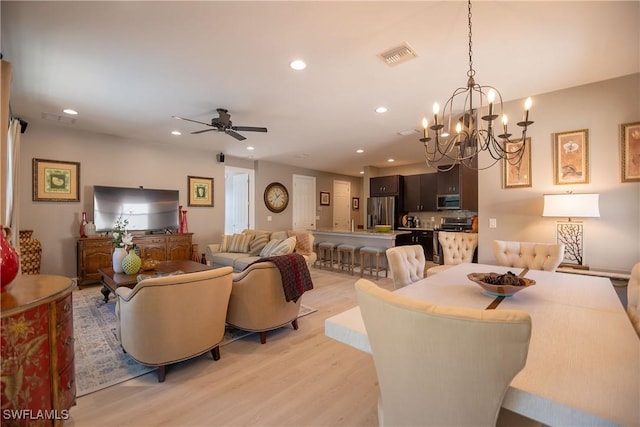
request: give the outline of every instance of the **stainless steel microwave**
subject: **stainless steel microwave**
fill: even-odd
[[[461,208],[460,199],[460,194],[448,194],[446,195],[437,195],[437,210],[458,210]]]

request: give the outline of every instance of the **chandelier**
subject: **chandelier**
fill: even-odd
[[[508,118],[503,113],[502,96],[495,87],[478,85],[474,79],[475,74],[472,58],[472,23],[471,0],[468,0],[468,27],[469,65],[467,86],[456,89],[446,103],[440,117],[440,105],[436,102],[433,106],[434,123],[430,126],[426,118],[422,119],[423,137],[418,140],[424,144],[426,165],[431,166],[443,160],[453,161],[449,169],[458,164],[474,169],[487,169],[502,159],[514,165],[519,164],[525,151],[527,127],[535,122],[529,120],[529,110],[531,106],[531,98],[527,98],[524,105],[523,120],[516,123],[522,130],[521,144],[516,144],[508,138],[512,136],[508,131]],[[478,154],[483,151],[487,151],[493,160],[488,166],[478,167]],[[501,116],[501,130],[495,130],[494,121]],[[434,132],[434,143],[430,145],[431,138],[428,129]],[[458,118],[452,118],[459,110],[463,114]],[[451,128],[452,122],[457,122],[455,129]]]

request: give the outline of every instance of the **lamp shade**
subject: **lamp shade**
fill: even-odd
[[[544,201],[543,216],[548,217],[565,217],[569,218],[578,217],[600,217],[599,206],[599,194],[579,194],[568,193],[564,194],[544,194]]]

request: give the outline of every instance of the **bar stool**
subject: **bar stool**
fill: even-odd
[[[374,268],[373,257],[375,257],[375,276],[377,280],[381,271],[385,271],[385,277],[388,277],[388,271],[386,263],[386,249],[378,247],[369,247],[365,246],[365,247],[360,248],[360,262],[361,268],[360,275],[362,278],[366,270],[368,270],[368,274],[373,277]],[[384,268],[380,266],[380,261],[381,255],[385,262]]]
[[[346,244],[337,245],[338,267],[340,271],[345,269],[353,275],[356,264],[355,255],[356,250],[360,249],[360,247]]]
[[[322,242],[318,244],[318,259],[321,270],[323,266],[328,266],[329,270],[334,270],[334,251],[341,243],[326,242]]]
[[[313,250],[316,254],[316,259],[314,260],[313,267],[317,267],[320,261],[320,255],[319,248],[319,244],[323,242],[318,241],[314,241],[313,246]]]

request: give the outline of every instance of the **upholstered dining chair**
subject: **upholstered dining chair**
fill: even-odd
[[[395,289],[403,287],[424,278],[424,274],[426,261],[422,245],[407,245],[405,246],[399,246],[388,248],[386,251],[387,260],[391,273]]]
[[[123,350],[139,363],[158,367],[158,382],[164,382],[167,365],[189,359],[211,351],[214,360],[220,360],[219,345],[224,338],[225,322],[232,284],[232,267],[223,267],[204,271],[172,275],[141,280],[133,289],[122,287],[115,289],[118,299],[116,304],[117,332]]]
[[[438,240],[442,248],[443,254],[444,264],[432,267],[427,270],[427,276],[431,276],[447,269],[454,265],[462,263],[469,263],[473,261],[474,254],[478,244],[478,233],[450,232],[438,231]]]
[[[499,265],[511,267],[526,268],[537,270],[551,271],[555,271],[562,261],[564,257],[565,245],[561,243],[556,244],[546,243],[493,240],[493,253]]]
[[[640,262],[635,264],[632,270],[630,279],[627,288],[627,313],[639,337],[640,337]]]
[[[502,401],[512,379],[524,367],[527,357],[531,332],[531,320],[528,313],[517,310],[484,310],[436,305],[402,296],[386,290],[365,279],[359,279],[355,285],[362,316],[371,347],[380,390],[378,405],[379,425],[394,426],[492,426],[496,424],[501,408]]]

